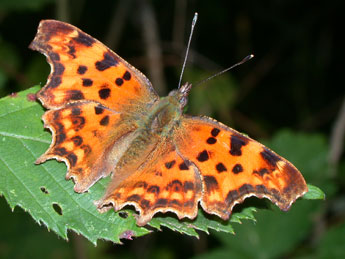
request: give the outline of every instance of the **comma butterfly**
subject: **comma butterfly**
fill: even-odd
[[[208,213],[217,215],[224,220],[228,219],[235,204],[240,203],[249,196],[269,199],[283,210],[287,210],[293,202],[307,192],[307,186],[300,172],[289,162],[261,144],[211,118],[205,117],[194,117],[182,114],[192,84],[186,83],[163,98],[159,98],[148,79],[140,72],[97,40],[72,25],[54,20],[42,20],[39,26],[37,34],[29,48],[43,52],[51,66],[51,72],[45,86],[37,93],[37,97],[48,110],[43,116],[44,125],[51,130],[53,136],[51,146],[35,163],[44,163],[48,158],[66,162],[68,168],[66,178],[75,180],[74,190],[79,193],[85,192],[98,180],[112,173],[111,181],[103,197],[95,203],[101,213],[113,207],[117,211],[127,205],[133,205],[138,212],[137,224],[143,226],[158,212],[174,212],[180,219],[186,217],[192,219],[197,216],[198,204]]]

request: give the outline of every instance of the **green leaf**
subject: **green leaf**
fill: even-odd
[[[175,217],[164,216],[158,216],[153,218],[149,223],[150,226],[158,229],[162,226],[167,227],[175,231],[192,236],[199,237],[195,229],[203,231],[209,233],[210,229],[227,233],[235,234],[231,223],[237,223],[241,224],[243,219],[247,219],[255,221],[253,213],[257,210],[253,207],[248,207],[238,212],[233,213],[229,221],[222,221],[219,217],[207,214],[203,210],[199,209],[198,215],[195,220],[189,220],[187,219],[179,220]]]
[[[325,199],[325,193],[319,188],[315,186],[308,184],[308,191],[303,197],[303,199],[311,200],[318,199]]]

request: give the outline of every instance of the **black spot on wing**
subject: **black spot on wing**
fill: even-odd
[[[89,154],[92,150],[90,146],[85,144],[83,145],[80,146],[80,147],[84,152],[85,155]]]
[[[180,201],[179,201],[175,199],[174,199],[169,202],[169,206],[181,208],[183,206]]]
[[[104,59],[100,61],[97,61],[95,64],[96,69],[100,71],[103,71],[113,66],[115,66],[119,63],[118,62],[110,52],[106,52],[105,54],[104,52]]]
[[[241,156],[242,154],[242,150],[241,150],[243,146],[245,146],[248,142],[249,141],[237,135],[231,135],[230,146],[230,154],[234,156]]]
[[[55,143],[56,145],[60,144],[65,141],[66,137],[66,134],[62,132],[60,132],[60,133],[56,135],[56,139]]]
[[[192,191],[194,190],[194,186],[193,182],[189,181],[185,181],[187,182],[184,182],[183,188],[184,192],[187,192],[191,190]]]
[[[160,192],[160,190],[159,186],[154,185],[150,186],[147,190],[147,192],[156,194],[157,196]]]
[[[221,131],[217,128],[213,128],[211,131],[211,135],[214,137],[216,137],[220,132]]]
[[[142,188],[146,189],[148,185],[147,183],[143,181],[140,181],[134,184],[134,188]]]
[[[111,90],[108,88],[104,88],[100,90],[99,91],[99,97],[102,99],[107,99],[110,95]]]
[[[145,199],[144,199],[140,201],[140,206],[144,209],[148,209],[151,205],[150,206],[150,201]]]
[[[53,76],[51,79],[51,80],[48,86],[46,87],[50,88],[54,88],[58,87],[61,83],[62,81],[60,76]]]
[[[233,190],[229,191],[226,197],[225,201],[228,206],[234,202],[234,201],[238,200],[240,196],[237,190]]]
[[[165,199],[161,198],[160,200],[159,198],[155,204],[156,207],[163,207],[167,205],[168,201],[169,200]]]
[[[78,43],[88,47],[90,47],[95,43],[95,39],[93,39],[93,38],[89,36],[84,33],[80,32],[78,32],[78,36],[73,39]]]
[[[269,149],[265,148],[264,147],[264,151],[260,152],[260,154],[265,161],[272,166],[274,166],[275,167],[277,162],[281,160],[280,157],[279,157],[271,151]]]
[[[100,125],[105,126],[107,126],[109,123],[109,116],[107,115],[103,117],[100,122]]]
[[[131,79],[131,75],[130,72],[126,71],[123,76],[123,79],[127,81],[129,81]]]
[[[161,178],[163,174],[161,173],[163,172],[158,171],[154,171],[155,176],[160,176]]]
[[[268,194],[269,192],[267,188],[263,185],[256,185],[255,187],[255,191],[260,194]]]
[[[243,172],[243,168],[241,164],[237,164],[233,167],[232,171],[235,175],[236,174]]]
[[[181,182],[182,181],[176,180],[171,181],[166,187],[166,191],[167,190],[175,192],[179,192],[181,191],[183,186]]]
[[[73,136],[71,139],[76,146],[80,146],[83,142],[83,138],[80,136]]]
[[[220,163],[217,164],[216,167],[217,172],[220,173],[227,171],[227,169],[224,164],[220,162]]]
[[[69,90],[65,93],[67,93],[67,99],[74,100],[79,100],[84,99],[84,97],[83,93],[79,90]]]
[[[216,138],[212,137],[209,137],[206,142],[211,145],[216,143],[217,142]]]
[[[77,73],[81,75],[85,74],[87,70],[87,67],[83,65],[79,65],[78,70],[77,68]]]
[[[81,115],[81,109],[77,107],[73,107],[71,111],[71,114],[77,116],[77,115]]]
[[[193,200],[189,200],[189,201],[184,202],[183,207],[188,208],[193,208],[194,206],[194,201]]]
[[[64,34],[68,34],[73,31],[73,29],[70,25],[57,21],[42,21],[39,28],[41,29],[43,39],[40,38],[39,40],[47,42],[49,41],[52,35],[56,35],[57,32]],[[32,44],[38,44],[41,42],[37,42],[36,39],[35,40],[30,46],[31,48],[34,47]]]
[[[197,159],[199,162],[204,162],[208,160],[209,158],[209,156],[207,150],[204,150],[198,154]]]
[[[70,164],[72,167],[76,165],[77,161],[77,156],[73,153],[69,153],[67,156],[67,158],[70,163]]]
[[[259,170],[254,170],[253,173],[254,174],[260,175],[262,178],[265,174],[269,174],[270,173],[266,168],[262,168]]]
[[[88,78],[82,78],[82,85],[85,87],[89,87],[93,85],[93,80]]]
[[[72,118],[72,122],[74,126],[73,129],[76,131],[78,131],[84,127],[85,123],[85,118],[81,116],[73,116]]]
[[[69,50],[68,51],[67,53],[74,59],[76,58],[75,54],[76,50],[74,45],[68,45]]]
[[[52,61],[60,61],[60,57],[58,53],[54,52],[50,52],[49,55]]]
[[[214,176],[206,175],[205,177],[204,175],[204,180],[206,187],[206,191],[209,192],[216,191],[219,187],[218,188],[218,183],[215,177]]]
[[[65,69],[64,65],[60,63],[56,62],[55,64],[54,62],[54,71],[53,76],[61,76],[63,73]]]
[[[98,115],[103,113],[104,112],[104,108],[103,108],[100,106],[96,106],[94,107],[95,111],[95,115],[96,113]]]
[[[243,184],[239,189],[240,196],[243,196],[250,193],[254,193],[255,191],[254,187],[252,185],[248,184]]]
[[[115,84],[120,87],[121,86],[123,85],[124,81],[122,78],[118,78],[115,80]]]
[[[141,198],[139,195],[135,194],[130,196],[126,199],[129,201],[139,202]]]
[[[166,163],[165,162],[165,167],[168,169],[170,169],[175,165],[176,161],[174,160],[171,161]]]
[[[182,170],[189,170],[189,166],[185,161],[180,164],[179,165],[179,169]]]

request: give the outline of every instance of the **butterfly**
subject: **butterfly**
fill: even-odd
[[[37,98],[47,110],[42,117],[44,124],[52,133],[52,143],[46,152],[36,160],[37,164],[53,159],[65,162],[67,166],[66,179],[73,179],[75,191],[79,193],[85,192],[101,178],[111,175],[111,180],[102,198],[95,203],[99,211],[103,212],[113,208],[117,211],[128,205],[132,205],[138,211],[137,224],[142,226],[148,223],[157,212],[174,212],[179,219],[186,218],[194,219],[197,215],[199,204],[207,213],[216,215],[225,220],[228,219],[234,206],[250,196],[269,199],[282,210],[287,210],[295,200],[307,192],[307,185],[302,175],[292,164],[263,145],[227,126],[211,118],[203,116],[190,116],[183,114],[192,84],[184,83],[179,89],[171,91],[168,96],[160,98],[145,75],[132,66],[97,40],[72,25],[54,20],[42,20],[39,25],[37,34],[29,47],[44,54],[52,69],[46,84],[37,94]]]

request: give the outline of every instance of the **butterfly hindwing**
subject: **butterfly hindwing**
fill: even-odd
[[[41,163],[48,159],[54,158],[65,161],[68,166],[67,179],[73,178],[75,183],[74,189],[78,192],[84,192],[99,179],[108,175],[113,170],[113,166],[119,158],[120,154],[115,154],[112,149],[120,149],[120,145],[124,143],[123,136],[130,138],[131,134],[137,127],[134,123],[124,123],[124,118],[120,114],[107,109],[101,105],[94,102],[77,102],[66,105],[62,108],[47,111],[43,117],[45,127],[50,128],[53,133],[53,141],[49,149],[38,159],[36,163]],[[116,127],[116,131],[112,130]]]
[[[176,146],[181,155],[189,158],[196,166],[200,172],[203,183],[203,193],[201,201],[201,205],[206,212],[217,215],[224,219],[228,219],[234,205],[243,201],[246,197],[253,196],[261,198],[268,198],[283,210],[287,210],[293,202],[307,191],[307,187],[305,181],[299,171],[289,162],[261,144],[218,122],[210,118],[204,117],[190,117],[184,116],[181,121],[181,126],[175,136],[175,140]]]
[[[174,146],[169,140],[160,144],[145,161],[146,161],[141,167],[115,186],[111,182],[105,195],[101,200],[97,202],[97,206],[101,211],[109,209],[110,204],[114,205],[115,210],[119,210],[127,205],[133,205],[139,212],[137,219],[137,225],[144,225],[158,212],[173,212],[180,218],[188,217],[189,218],[196,218],[198,203],[201,197],[201,179],[196,167],[187,159],[178,154]],[[113,174],[113,179],[117,176]]]

